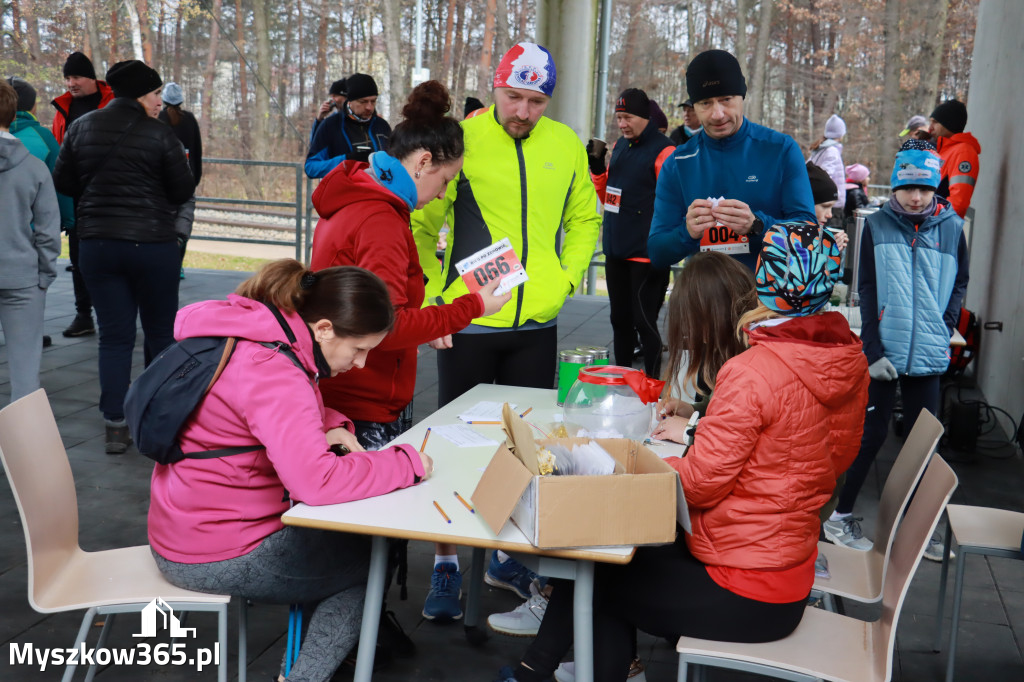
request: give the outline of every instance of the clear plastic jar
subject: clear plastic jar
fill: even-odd
[[[563,407],[563,419],[570,437],[575,437],[581,429],[585,431],[585,436],[597,438],[625,438],[641,440],[647,437],[652,429],[657,396],[655,392],[652,402],[645,402],[634,387],[649,381],[641,370],[612,365],[604,366],[589,366],[580,369],[577,380],[570,389]]]

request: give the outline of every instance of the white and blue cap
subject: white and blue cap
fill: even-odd
[[[891,177],[891,186],[893,190],[908,186],[917,186],[937,189],[941,181],[941,159],[936,153],[929,150],[919,149],[907,149],[897,153]]]
[[[556,81],[556,67],[551,53],[542,46],[529,42],[520,42],[511,48],[503,57],[496,68],[493,85],[495,88],[499,87],[522,88],[536,91],[548,96],[552,96]]]
[[[170,105],[181,105],[183,102],[183,92],[181,86],[173,81],[165,84],[161,93],[162,101]]]

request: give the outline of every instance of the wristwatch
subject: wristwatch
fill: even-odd
[[[758,236],[762,234],[764,229],[764,225],[763,221],[759,218],[755,217],[751,227],[748,233],[748,236]]]

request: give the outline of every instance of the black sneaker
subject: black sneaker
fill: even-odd
[[[105,448],[106,454],[124,454],[132,443],[132,440],[128,426],[125,421],[117,422],[105,421],[106,444]]]
[[[48,335],[43,335],[42,340],[42,347],[45,348],[50,347],[52,344],[52,338]]]
[[[68,337],[77,337],[94,334],[96,332],[91,315],[81,314],[77,314],[72,322],[63,332],[63,336]]]

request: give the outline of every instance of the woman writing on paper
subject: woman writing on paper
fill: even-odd
[[[311,265],[314,270],[337,265],[356,265],[374,272],[386,282],[396,317],[394,328],[369,356],[363,371],[321,383],[325,404],[352,417],[362,446],[373,449],[384,445],[411,426],[411,403],[415,385],[418,345],[430,342],[433,348],[450,347],[450,335],[465,328],[475,318],[494,314],[511,298],[511,293],[495,296],[496,279],[477,293],[460,297],[450,304],[422,307],[425,293],[423,273],[409,226],[410,212],[445,194],[448,183],[461,172],[464,149],[462,128],[457,120],[446,115],[451,106],[448,90],[438,81],[427,81],[414,88],[402,111],[404,119],[392,132],[388,151],[372,153],[368,162],[346,161],[328,174],[314,192],[313,203],[321,217],[314,236]],[[429,619],[452,620],[461,617],[458,562],[454,546],[439,544],[424,616]]]
[[[229,362],[180,432],[179,444],[186,454],[252,444],[252,451],[217,458],[189,459],[153,468],[148,525],[149,541],[161,572],[173,585],[197,591],[233,595],[260,602],[307,605],[308,632],[288,679],[292,682],[327,682],[358,638],[369,558],[369,538],[283,525],[280,517],[294,500],[319,505],[363,499],[410,486],[429,476],[433,463],[410,445],[399,445],[377,452],[354,452],[341,458],[329,449],[334,444],[356,448],[350,419],[324,406],[315,380],[363,366],[368,352],[382,340],[395,321],[385,285],[376,276],[360,268],[336,267],[315,274],[293,259],[269,262],[225,301],[204,301],[183,308],[176,317],[174,337],[233,336],[239,339]],[[283,340],[285,323],[296,340],[289,346],[301,368],[285,354],[260,344]],[[275,306],[284,319],[281,324],[266,304]]]
[[[812,223],[778,223],[767,230],[755,277],[760,305],[742,317],[737,332],[748,336],[750,348],[725,362],[717,376],[713,396],[686,457],[666,460],[679,474],[688,501],[693,533],[680,536],[673,545],[638,549],[632,562],[624,566],[599,565],[595,571],[594,625],[595,679],[601,682],[621,682],[628,673],[637,629],[662,637],[692,636],[722,641],[771,642],[789,635],[800,622],[813,581],[821,508],[832,494],[838,477],[853,461],[861,435],[868,380],[867,365],[859,341],[840,314],[822,311],[840,274],[839,250],[830,234]],[[517,667],[503,671],[502,680],[547,680],[571,642],[573,589],[555,589],[537,637]]]

